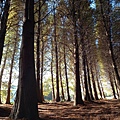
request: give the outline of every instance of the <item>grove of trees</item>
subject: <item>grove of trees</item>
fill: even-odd
[[[74,100],[74,105],[80,104],[84,105],[84,101],[90,101],[102,99],[109,97],[116,99],[120,99],[120,26],[120,0],[0,0],[0,104],[4,103],[9,104],[14,100],[14,104],[9,118],[15,120],[25,118],[31,120],[38,120],[39,118],[37,104],[49,100],[58,102],[63,101],[69,101]]]

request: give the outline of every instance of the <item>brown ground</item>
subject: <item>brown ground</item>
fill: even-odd
[[[40,104],[39,107],[39,114],[41,119],[42,117],[42,120],[120,120],[120,100],[98,100],[100,101],[89,102],[85,102],[85,105],[83,105],[73,106],[73,102],[66,102],[52,103],[48,103]],[[4,120],[8,117],[12,106],[10,105],[0,105],[0,120]]]

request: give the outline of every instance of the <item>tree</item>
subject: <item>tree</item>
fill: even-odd
[[[8,45],[6,49],[6,51],[4,59],[3,64],[1,68],[0,79],[0,105],[2,103],[1,98],[2,97],[1,94],[1,89],[2,81],[3,73],[5,69],[6,62],[8,53],[9,45]]]
[[[74,34],[74,45],[75,49],[74,47],[75,51],[74,53],[75,55],[75,105],[79,104],[83,104],[82,96],[80,82],[80,78],[79,63],[79,46],[77,34],[77,27],[76,23],[77,25],[76,13],[74,12],[76,12],[75,8],[75,4],[74,0],[72,0],[72,18],[73,22]]]
[[[55,1],[54,4],[54,38],[55,48],[56,62],[56,102],[59,102],[60,101],[59,90],[59,79],[58,66],[58,45],[56,37],[56,20],[55,9],[56,11],[55,6]]]
[[[23,25],[23,36],[21,50],[20,60],[19,69],[19,80],[17,92],[15,102],[13,108],[9,117],[12,119],[21,119],[23,118],[31,120],[38,120],[39,116],[38,115],[37,98],[36,84],[35,73],[34,56],[34,0],[26,0],[25,5],[25,21]]]
[[[36,62],[37,74],[36,72],[37,76],[36,75],[37,79],[36,77],[37,81],[37,94],[38,102],[42,103],[41,95],[40,90],[40,31],[41,23],[40,25],[41,21],[40,23],[41,15],[41,4],[39,0],[38,5],[39,3],[38,7],[39,6],[38,10],[39,8],[38,15],[38,22],[39,20],[38,25],[38,33],[36,42],[37,46],[36,50],[37,48],[36,53],[37,58],[35,59],[37,59]]]
[[[108,43],[109,50],[109,54],[112,60],[113,68],[115,72],[116,78],[120,86],[120,77],[117,66],[114,55],[112,41],[111,25],[111,19],[110,21],[111,17],[110,19],[111,7],[111,5],[110,0],[108,0],[106,1],[107,5],[107,9],[108,10],[104,11],[104,7],[103,6],[104,2],[101,0],[99,0],[100,4],[100,8],[103,22],[105,31],[106,33],[106,35]]]
[[[3,8],[3,10],[0,14],[1,25],[0,23],[1,27],[0,25],[0,65],[1,63],[1,62],[3,50],[5,37],[7,26],[7,21],[9,13],[8,14],[10,5],[10,0],[6,0],[5,5]],[[5,2],[4,1],[1,1],[0,0],[0,4],[2,4],[3,7],[3,3],[1,3],[1,2]],[[1,14],[3,11],[3,15]],[[2,11],[2,8],[1,9]]]

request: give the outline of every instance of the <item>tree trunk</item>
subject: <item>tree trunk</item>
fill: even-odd
[[[23,35],[21,51],[20,60],[20,67],[19,80],[17,92],[15,102],[13,108],[9,117],[12,119],[20,119],[24,118],[30,120],[38,120],[39,118],[38,112],[37,99],[36,83],[35,74],[34,54],[34,0],[26,0],[25,13],[25,17],[26,19],[23,25]]]
[[[37,71],[37,94],[38,102],[42,103],[41,95],[40,90],[40,23],[39,21],[38,24],[38,30],[37,43],[37,49],[36,53],[37,59],[36,65]],[[40,21],[41,16],[40,9],[41,5],[39,0],[39,6],[38,19]]]
[[[88,82],[87,78],[86,65],[86,57],[84,49],[81,50],[83,51],[82,60],[83,58],[83,68],[84,74],[85,88],[85,94],[86,92],[85,96],[85,100],[91,101],[91,100],[88,88]],[[84,47],[84,44],[82,44],[82,48]],[[83,42],[83,41],[82,40],[82,42]]]
[[[105,95],[102,83],[101,82],[100,80],[99,82],[101,87],[101,91],[103,96],[104,99],[105,97]]]
[[[5,56],[2,67],[1,67],[0,80],[0,104],[2,103],[1,96],[2,98],[1,94],[1,90],[2,78],[5,67],[6,63],[8,50],[9,48],[9,44],[8,44]]]
[[[1,27],[0,32],[0,65],[1,63],[2,58],[4,43],[5,37],[7,26],[7,21],[9,13],[8,14],[10,5],[10,0],[6,0],[4,8],[4,10],[1,20],[1,24],[0,29]]]
[[[54,10],[54,34],[55,48],[56,62],[56,102],[59,102],[60,101],[59,88],[59,80],[58,67],[58,47],[56,37],[56,22],[55,9]],[[55,7],[55,2],[54,4],[54,9]]]
[[[94,92],[95,100],[96,100],[100,99],[98,97],[97,88],[96,90],[96,85],[94,77],[94,74],[91,66],[90,70],[91,68],[91,73],[93,85]]]
[[[94,64],[95,68],[96,76],[96,80],[98,88],[100,94],[101,100],[102,98],[102,93],[99,82],[98,75],[97,66],[95,65]]]
[[[75,17],[76,19],[75,12],[75,7],[74,0],[72,1],[72,5],[73,9],[72,8],[73,16],[72,14],[73,19],[71,20],[73,20],[74,34],[74,40],[75,54],[74,52],[75,58],[75,98],[74,105],[80,104],[84,104],[83,100],[82,99],[81,87],[80,82],[80,78],[79,63],[79,47],[77,35],[77,30],[76,21]]]
[[[11,82],[13,69],[14,59],[16,51],[17,43],[17,39],[15,39],[14,49],[11,62],[10,73],[8,84],[7,96],[6,100],[6,104],[10,104],[10,96]]]
[[[115,88],[113,82],[111,73],[109,71],[109,75],[110,83],[112,88],[114,99],[117,99],[116,96]]]
[[[64,93],[63,86],[62,76],[61,71],[61,60],[59,64],[59,68],[60,80],[61,87],[61,91],[62,97],[61,95],[61,100],[65,101]]]
[[[51,58],[52,56],[51,63],[51,75],[52,87],[52,99],[54,102],[55,98],[55,94],[54,85],[53,72],[53,43],[51,39],[52,50],[51,48]]]
[[[40,87],[41,101],[42,103],[44,101],[43,90],[43,69],[44,65],[43,67],[44,59],[44,42],[42,37],[41,43],[42,42],[41,55],[41,75],[40,82],[41,80],[40,85],[42,87]]]
[[[91,81],[90,77],[90,73],[88,63],[87,59],[86,62],[87,67],[86,65],[87,69],[88,82],[89,88],[91,99],[92,100],[94,100],[92,89],[91,83],[90,79]]]
[[[66,82],[67,92],[67,101],[68,101],[72,100],[70,99],[69,86],[68,77],[67,68],[66,57],[66,53],[65,40],[64,41],[64,59],[65,71]]]

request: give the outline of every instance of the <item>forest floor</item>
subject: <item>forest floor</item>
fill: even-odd
[[[55,103],[57,102],[52,103],[48,103],[40,104],[38,105],[38,109],[40,117],[43,120],[120,120],[120,100],[116,100],[112,99],[113,100],[99,100],[91,102],[85,102],[85,104],[83,105],[79,105],[75,106],[74,107],[73,102],[61,102]],[[12,106],[12,105],[1,104],[0,107],[0,120],[4,120],[9,116]]]

